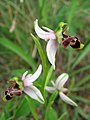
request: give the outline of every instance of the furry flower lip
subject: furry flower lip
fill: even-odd
[[[59,93],[60,98],[65,102],[73,106],[77,106],[78,105],[63,93],[67,92],[68,89],[63,87],[64,85],[67,81],[69,77],[67,73],[64,73],[62,74],[57,78],[55,82],[51,81],[53,86],[54,87],[46,86],[46,90],[51,93],[55,92],[53,91],[58,91]]]
[[[14,84],[8,88],[7,89],[4,94],[3,100],[5,101],[10,100],[15,96],[19,96],[22,95],[23,91],[25,93],[33,99],[34,99],[41,103],[44,103],[44,99],[39,89],[33,85],[33,82],[37,80],[40,75],[42,71],[42,65],[39,65],[39,66],[35,73],[33,74],[28,74],[28,71],[25,72],[22,76],[21,80],[20,80],[16,77],[13,78],[10,82]]]
[[[62,40],[62,44],[64,47],[65,49],[69,44],[72,48],[77,49],[82,49],[84,46],[85,45],[81,43],[81,42],[77,37],[71,36],[66,35],[65,31],[62,31],[62,36],[63,36]]]
[[[34,27],[35,31],[38,36],[38,37],[47,42],[46,50],[48,59],[51,64],[55,70],[55,57],[57,49],[58,43],[59,43],[66,48],[69,44],[72,48],[77,49],[82,49],[84,46],[77,37],[71,36],[66,35],[65,33],[67,29],[66,28],[68,27],[64,27],[68,25],[67,24],[63,22],[60,23],[59,26],[56,31],[54,31],[49,28],[42,26],[42,28],[40,28],[38,24],[38,20],[36,19],[34,23]]]
[[[15,83],[13,85],[7,88],[4,94],[5,94],[3,98],[4,102],[5,101],[11,100],[14,96],[18,96],[22,95],[22,90],[20,90],[19,86],[16,82],[15,80],[9,82]]]

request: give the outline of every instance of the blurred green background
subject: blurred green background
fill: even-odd
[[[77,36],[86,46],[81,50],[74,50],[70,47],[65,49],[59,45],[58,51],[56,57],[56,70],[52,76],[52,78],[57,78],[58,75],[66,71],[70,76],[68,84],[69,91],[68,95],[78,104],[77,108],[72,107],[63,102],[57,97],[54,103],[52,108],[48,114],[48,120],[90,120],[90,1],[88,0],[22,0],[0,0],[0,120],[35,120],[32,116],[30,107],[27,101],[24,96],[24,95],[20,97],[16,97],[11,101],[5,103],[2,99],[3,94],[5,89],[9,86],[7,82],[11,77],[16,76],[21,77],[22,73],[26,70],[33,72],[35,71],[37,67],[41,62],[37,49],[33,40],[31,37],[30,33],[36,35],[34,31],[34,23],[35,19],[39,19],[39,26],[46,26],[51,29],[55,30],[58,25],[61,21],[68,23],[69,27],[68,34]],[[45,111],[44,107],[35,101],[30,99],[38,115],[40,120],[44,120]],[[41,40],[40,41],[44,49],[46,43]],[[12,24],[14,25],[14,31],[11,30]],[[61,119],[59,117],[62,115]]]

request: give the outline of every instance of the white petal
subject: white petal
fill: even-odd
[[[55,70],[55,58],[57,47],[57,45],[56,40],[52,40],[52,39],[48,41],[46,49],[48,58],[51,64],[52,64],[54,68]]]
[[[57,79],[56,82],[56,87],[59,88],[63,87],[63,86],[67,81],[69,77],[70,76],[66,73],[61,74]]]
[[[50,32],[53,32],[53,30],[51,30],[51,29],[44,26],[42,26],[42,28]]]
[[[40,102],[40,103],[44,103],[44,99],[40,91],[39,92],[39,88],[38,90],[35,86],[31,85],[32,86],[26,87],[24,88],[24,92],[32,98]]]
[[[39,77],[42,71],[42,65],[40,64],[38,68],[34,74],[30,77],[30,81],[33,82]]]
[[[29,79],[32,75],[33,74],[28,74],[25,79]]]
[[[56,39],[56,36],[53,30],[52,32],[47,32],[41,29],[38,25],[38,20],[36,19],[34,23],[35,25],[35,31],[39,38],[40,37],[42,39],[43,39],[47,41],[49,39]]]
[[[24,86],[29,86],[33,83],[30,81],[32,75],[33,74],[28,74],[23,81],[24,82]]]
[[[53,93],[56,89],[54,87],[50,87],[46,86],[46,88],[45,88],[48,92]]]
[[[73,106],[77,106],[78,105],[63,93],[61,91],[59,94],[62,100],[67,103]]]
[[[27,78],[23,80],[24,82],[24,86],[28,86],[32,84],[32,82],[34,82],[40,75],[42,71],[42,65],[39,65],[38,69],[36,71],[33,75],[25,77]],[[29,73],[29,75],[30,75],[30,74]]]
[[[21,80],[24,80],[28,72],[27,70],[22,76]]]
[[[63,86],[60,90],[62,91],[60,92],[67,92],[69,90],[67,88],[63,88]]]

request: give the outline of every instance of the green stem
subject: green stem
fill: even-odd
[[[51,66],[47,75],[44,85],[44,90],[50,80],[50,78],[54,69],[53,70],[53,66]]]
[[[51,96],[48,102],[46,110],[45,116],[44,120],[47,120],[48,113],[51,107],[54,102],[56,97],[57,97],[58,93],[56,90]]]
[[[38,117],[37,113],[35,111],[31,101],[30,102],[30,98],[27,97],[29,96],[25,96],[26,99],[30,107],[30,110],[35,120],[39,120]]]

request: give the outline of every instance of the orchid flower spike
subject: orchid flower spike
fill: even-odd
[[[50,87],[46,86],[46,90],[51,93],[52,93],[57,90],[59,93],[59,95],[63,101],[73,106],[77,106],[78,105],[63,93],[65,92],[69,89],[63,87],[64,85],[67,81],[69,77],[67,73],[64,73],[62,74],[57,78],[55,82],[51,81],[53,86],[54,87]]]
[[[24,87],[23,91],[32,98],[40,102],[40,103],[44,103],[44,99],[39,89],[34,86],[33,83],[33,82],[37,80],[37,79],[40,75],[42,71],[42,65],[39,65],[38,69],[36,71],[33,75],[31,74],[26,74],[29,72],[27,71],[23,74],[21,79],[22,79]]]
[[[36,19],[34,23],[35,27],[35,31],[39,38],[44,39],[42,40],[48,41],[46,48],[47,55],[49,60],[55,70],[55,57],[57,48],[56,35],[54,31],[46,27],[42,27],[43,29],[41,29],[38,25],[38,20]],[[47,31],[42,30],[45,29]]]

